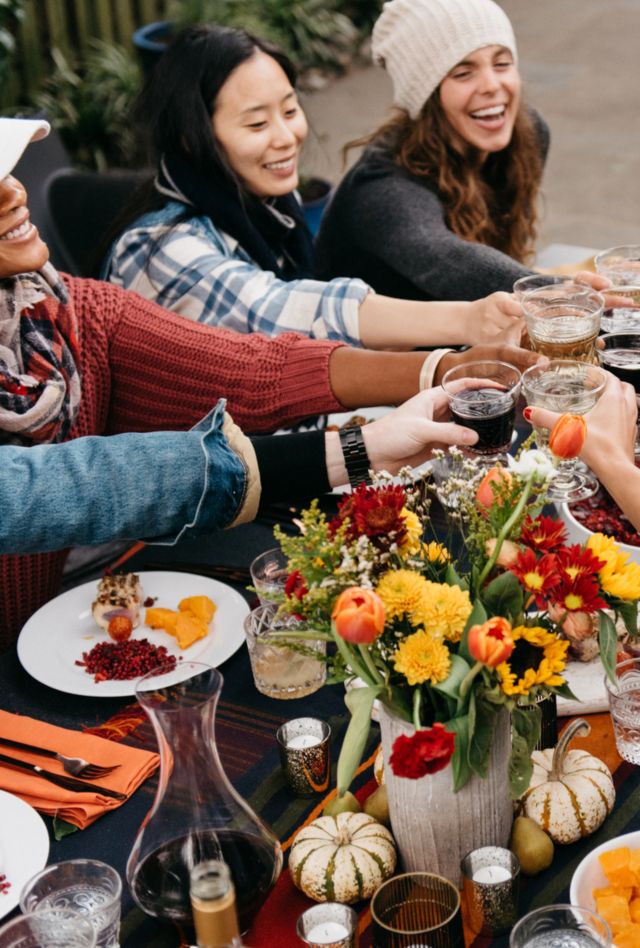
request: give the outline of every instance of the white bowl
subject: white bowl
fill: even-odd
[[[569,508],[568,504],[564,503],[556,505],[558,514],[565,524],[567,531],[569,543],[573,544],[577,543],[581,545],[585,543],[591,535],[592,532],[586,528],[574,517]],[[620,550],[628,554],[631,562],[635,562],[640,564],[640,547],[620,542],[619,543]]]
[[[579,864],[573,875],[570,887],[570,904],[595,911],[595,900],[592,895],[594,888],[605,887],[610,885],[601,867],[598,857],[601,853],[613,850],[622,847],[628,847],[632,850],[640,848],[640,831],[635,831],[607,841],[591,851]]]

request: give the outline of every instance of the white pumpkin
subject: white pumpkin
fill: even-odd
[[[589,835],[599,828],[613,808],[615,800],[615,790],[610,770],[604,762],[583,750],[567,750],[569,743],[580,730],[585,735],[590,732],[590,725],[583,719],[577,719],[565,729],[555,749],[536,751],[532,754],[533,772],[529,787],[520,799],[522,814],[538,823],[556,843],[571,843]]]
[[[384,759],[381,745],[374,760],[374,778],[379,786],[384,785],[385,781],[384,764]]]
[[[367,814],[344,812],[334,816],[321,816],[299,831],[292,843],[289,860],[289,868],[294,884],[308,896],[318,902],[332,901],[348,904],[370,898],[381,883],[393,874],[396,863],[396,852],[393,838],[387,829]]]

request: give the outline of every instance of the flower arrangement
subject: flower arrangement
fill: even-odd
[[[330,683],[358,676],[365,686],[348,691],[345,701],[352,715],[338,763],[338,794],[347,791],[366,744],[372,706],[376,699],[415,728],[413,735],[396,738],[389,763],[395,775],[415,779],[451,766],[455,791],[474,775],[486,776],[496,719],[505,708],[512,716],[512,753],[509,770],[510,794],[516,799],[528,786],[531,773],[530,753],[539,737],[540,717],[535,701],[552,694],[573,697],[563,675],[569,644],[560,627],[577,616],[598,617],[602,660],[609,675],[614,675],[617,636],[611,612],[635,632],[637,605],[640,594],[640,566],[628,562],[611,538],[595,534],[584,547],[567,545],[562,523],[541,513],[552,468],[545,454],[524,450],[510,468],[496,467],[484,475],[452,448],[457,474],[437,487],[444,504],[451,498],[466,551],[466,563],[454,562],[446,546],[429,539],[429,484],[409,482],[407,473],[398,484],[383,476],[372,487],[363,485],[342,500],[335,518],[328,520],[315,501],[302,515],[303,535],[291,537],[275,530],[291,571],[281,609],[296,614],[305,624],[301,636],[326,638],[337,646],[330,658]]]

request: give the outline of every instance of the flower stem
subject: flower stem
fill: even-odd
[[[276,631],[271,630],[268,634],[269,639],[274,638],[297,640],[317,640],[330,642],[334,639],[331,634],[327,633],[312,631],[300,631],[298,632],[290,630]]]
[[[344,639],[334,630],[333,633],[333,638],[346,666],[350,667],[356,676],[361,678],[367,685],[377,684],[376,680],[371,680],[370,674],[366,666],[362,665],[359,659],[357,652],[346,643]]]
[[[485,665],[481,661],[477,661],[467,674],[460,684],[459,692],[457,713],[459,714],[464,703],[464,700],[469,691],[473,681]]]
[[[384,681],[375,663],[371,654],[366,646],[361,644],[357,646],[365,664],[371,675],[375,684],[384,684]]]
[[[420,687],[417,687],[414,692],[413,699],[413,722],[416,730],[421,730],[421,720],[420,715],[422,696]]]
[[[489,576],[497,561],[503,544],[507,538],[511,530],[521,515],[529,498],[533,484],[534,475],[532,473],[526,481],[523,492],[513,512],[500,531],[496,539],[495,547],[492,554],[478,578],[477,589],[479,593],[487,577]]]

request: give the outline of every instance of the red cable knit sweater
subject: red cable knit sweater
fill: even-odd
[[[222,395],[228,399],[228,411],[246,432],[267,432],[319,413],[342,410],[329,385],[329,357],[339,343],[316,341],[291,333],[269,339],[258,334],[246,335],[200,325],[172,314],[134,294],[105,283],[67,277],[67,283],[75,305],[81,354],[82,390],[81,406],[71,437],[137,431],[186,429],[202,418]],[[28,616],[59,591],[66,551],[45,554],[0,556],[0,649],[13,642]]]

